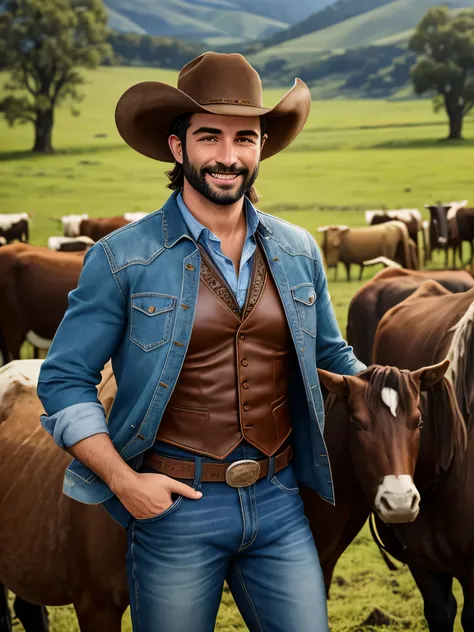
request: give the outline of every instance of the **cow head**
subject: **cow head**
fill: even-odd
[[[324,233],[323,250],[324,255],[328,267],[336,266],[340,259],[340,251],[343,235],[350,230],[348,226],[327,226],[318,228],[318,232]]]
[[[81,215],[67,215],[60,218],[63,228],[63,232],[64,236],[69,237],[76,237],[80,235],[80,225],[83,220],[89,217],[86,213]]]

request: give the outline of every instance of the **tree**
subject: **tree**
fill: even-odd
[[[100,0],[0,0],[0,63],[10,71],[9,82],[3,87],[8,94],[0,103],[0,109],[9,124],[33,122],[35,133],[33,152],[52,152],[52,134],[55,108],[66,100],[79,102],[84,97],[77,88],[85,82],[78,68],[95,68],[105,56],[111,55],[111,47],[106,41],[109,31],[106,26],[108,13]],[[78,115],[78,110],[72,107],[73,114]]]
[[[409,43],[409,48],[422,56],[412,68],[410,72],[416,93],[421,94],[434,91],[436,95],[434,101],[436,110],[444,106],[449,119],[449,139],[462,139],[462,128],[464,118],[474,105],[474,10],[468,10],[457,13],[450,13],[447,7],[437,7],[429,10],[419,24]]]

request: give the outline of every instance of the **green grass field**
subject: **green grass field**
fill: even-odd
[[[340,222],[353,226],[364,224],[363,210],[327,210],[334,207],[358,207],[362,209],[417,207],[437,200],[474,199],[472,164],[474,156],[474,120],[466,122],[464,143],[439,142],[447,134],[444,115],[434,115],[428,101],[385,102],[384,101],[314,101],[310,119],[304,131],[294,145],[262,165],[258,185],[262,198],[258,208],[305,227],[317,236],[317,226]],[[160,80],[175,84],[176,73],[142,68],[103,68],[87,75],[86,97],[81,107],[81,116],[74,119],[66,108],[57,113],[53,143],[58,152],[51,156],[33,156],[29,151],[32,144],[32,128],[24,126],[11,129],[0,122],[0,213],[29,211],[33,217],[31,242],[45,245],[48,235],[60,234],[60,225],[52,219],[63,214],[86,212],[93,216],[117,215],[129,211],[154,211],[167,199],[165,165],[142,157],[126,146],[115,131],[113,117],[115,103],[122,92],[133,83],[144,80]],[[405,567],[390,574],[365,528],[342,558],[337,568],[329,606],[331,628],[333,632],[381,630],[426,630],[420,597]],[[341,330],[345,331],[348,302],[361,283],[345,283],[341,268],[338,283],[333,282],[330,272],[330,290]],[[222,632],[246,630],[229,594],[225,590],[216,629]],[[77,625],[71,608],[51,608],[52,632],[77,632]],[[360,627],[376,607],[395,618],[390,627]],[[267,93],[266,105],[275,104],[284,95],[283,90]],[[377,267],[364,271],[366,280],[376,271]],[[127,614],[123,630],[131,630]],[[457,620],[457,632],[462,628]]]

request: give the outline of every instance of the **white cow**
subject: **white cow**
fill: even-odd
[[[55,236],[50,236],[48,239],[48,249],[56,251],[73,251],[88,250],[95,242],[90,238],[86,236],[73,237]]]
[[[142,212],[129,212],[124,214],[124,219],[128,221],[133,222],[138,221],[150,213]]]

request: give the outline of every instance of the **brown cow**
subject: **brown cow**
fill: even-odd
[[[0,354],[0,365],[9,361],[20,357],[20,349],[25,340],[29,340],[35,347],[47,349],[66,311],[68,302],[68,293],[76,287],[82,267],[84,253],[57,253],[44,248],[19,244],[6,246],[0,249]]]
[[[39,417],[43,410],[36,393],[35,373],[24,364],[34,360],[9,364],[0,375],[0,503],[2,507],[0,526],[0,580],[22,599],[45,605],[74,604],[81,629],[85,632],[120,632],[122,615],[128,603],[125,569],[126,532],[115,523],[100,506],[79,504],[62,493],[63,473],[71,457],[56,446],[51,436],[40,426]],[[412,482],[414,460],[411,450],[419,441],[419,411],[417,407],[421,389],[429,388],[443,379],[447,362],[412,373],[386,367],[372,367],[357,376],[342,376],[323,371],[319,372],[321,380],[332,395],[326,423],[326,436],[333,467],[337,507],[325,502],[314,492],[302,487],[301,492],[325,572],[327,587],[337,559],[363,525],[371,509],[378,512],[387,521],[415,520],[418,510],[418,493]],[[109,364],[102,373],[99,397],[107,416],[116,393]],[[401,461],[407,466],[403,483],[395,490],[391,484]],[[396,416],[392,390],[399,394]],[[371,432],[355,432],[362,422]]]
[[[377,520],[377,529],[388,551],[408,565],[424,599],[424,612],[431,631],[452,632],[456,613],[456,601],[452,592],[453,577],[460,582],[464,595],[464,605],[461,620],[465,632],[474,631],[474,380],[474,288],[464,293],[452,294],[434,281],[427,281],[411,296],[385,314],[377,330],[374,348],[374,359],[378,362],[389,362],[413,371],[429,358],[431,362],[448,357],[452,362],[449,376],[462,423],[455,422],[446,412],[450,404],[450,394],[437,400],[430,392],[422,404],[424,423],[415,479],[421,494],[420,512],[415,523],[389,528]],[[442,411],[443,422],[440,426],[433,422],[433,410]]]
[[[399,262],[403,267],[411,269],[418,267],[415,247],[409,238],[407,227],[402,221],[391,221],[380,225],[366,227],[350,228],[346,226],[331,226],[318,228],[318,232],[324,232],[323,250],[328,267],[336,267],[335,278],[337,278],[337,265],[340,260],[346,267],[348,281],[351,281],[350,272],[352,262],[360,265],[360,272],[359,281],[362,277],[364,262],[379,257],[384,257]]]
[[[456,269],[456,251],[463,266],[462,255],[462,243],[466,241],[470,244],[470,264],[472,269],[474,258],[474,208],[467,207],[467,200],[460,202],[443,203],[439,202],[435,205],[424,205],[429,210],[431,219],[429,225],[430,245],[430,251],[441,249],[445,251],[445,267],[448,267],[449,257],[449,250],[452,250],[452,254],[453,268]]]
[[[432,270],[418,271],[392,268],[383,270],[377,274],[357,291],[351,300],[348,311],[347,340],[353,347],[356,355],[361,361],[368,365],[372,363],[373,344],[378,323],[388,310],[408,297],[423,283],[430,278],[437,281],[453,293],[464,292],[474,286],[474,279],[467,271]]]
[[[130,222],[120,215],[115,217],[105,218],[95,218],[83,219],[80,224],[79,231],[79,235],[88,237],[95,241],[97,241],[114,231],[130,223]]]

